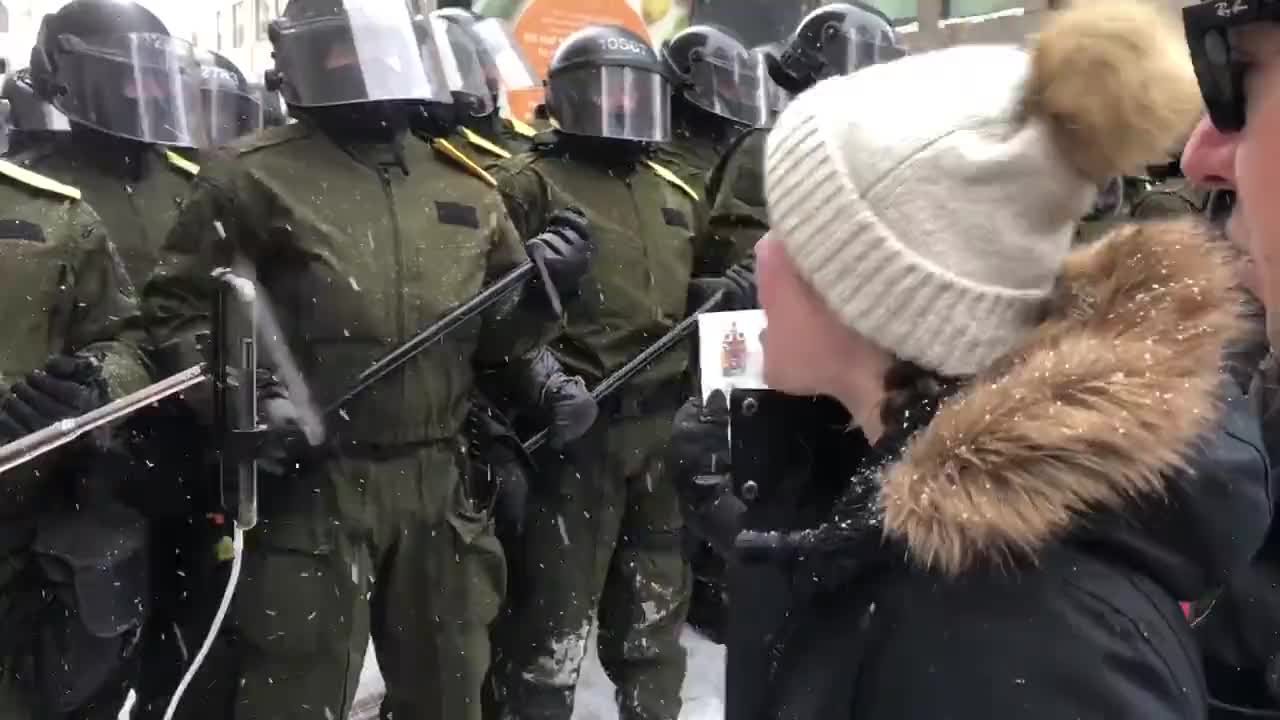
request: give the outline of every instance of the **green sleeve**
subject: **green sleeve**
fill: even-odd
[[[139,322],[139,310],[129,278],[101,220],[87,205],[77,204],[68,229],[74,234],[74,256],[69,264],[73,302],[66,324],[61,327],[61,352],[88,354],[101,360],[110,398],[115,399],[142,388],[150,382],[150,372],[142,351],[144,337]],[[0,516],[20,512],[45,498],[55,478],[61,452],[55,451],[7,471],[0,480]],[[0,401],[10,392],[7,386],[0,393]]]
[[[701,276],[720,274],[730,266],[750,256],[756,243],[770,230],[764,194],[763,158],[766,135],[763,131],[751,131],[729,150],[713,172],[708,183],[709,214],[707,224],[699,239],[695,274]]]
[[[544,308],[540,298],[525,298],[525,293],[542,293],[540,287],[531,287],[527,282],[508,299],[498,303],[484,314],[484,324],[476,354],[477,364],[483,368],[498,366],[527,353],[550,340],[559,332],[560,326]],[[503,203],[497,194],[492,194],[483,209],[485,216],[493,219],[489,229],[488,282],[494,281],[528,261],[528,257],[522,237],[503,208]]]
[[[158,265],[142,291],[142,316],[154,350],[157,370],[163,377],[181,371],[206,360],[197,339],[211,330],[211,313],[219,286],[212,273],[216,268],[232,266],[240,258],[256,263],[263,253],[264,237],[255,227],[266,227],[265,223],[256,225],[246,214],[243,189],[237,189],[233,177],[232,159],[223,159],[204,167],[165,242]]]
[[[528,156],[519,156],[496,166],[493,172],[497,186],[508,215],[519,237],[525,239],[533,237],[545,228],[551,211],[548,190],[544,181],[538,172],[531,167]]]
[[[84,238],[85,245],[74,270],[74,290],[75,302],[66,336],[66,350],[99,357],[103,364],[103,371],[112,399],[118,398],[143,388],[151,381],[152,374],[143,352],[146,338],[141,322],[141,315],[132,284],[125,271],[123,263],[101,222],[95,222]]]

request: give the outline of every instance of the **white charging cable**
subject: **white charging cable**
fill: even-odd
[[[171,698],[164,715],[164,720],[172,720],[190,683],[201,667],[212,647],[229,611],[237,587],[242,565],[244,549],[244,531],[237,525],[233,525],[233,555],[230,575],[219,606],[202,645]]]

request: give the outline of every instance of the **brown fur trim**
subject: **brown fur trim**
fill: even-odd
[[[1035,559],[1038,549],[1060,537],[1079,517],[1101,508],[1119,508],[1132,498],[1162,496],[1166,474],[1180,466],[1197,439],[1216,420],[1219,368],[1225,347],[1245,330],[1226,250],[1194,219],[1118,227],[1097,243],[1077,249],[1069,257],[1046,319],[1021,347],[941,408],[932,422],[908,446],[901,461],[884,472],[881,498],[887,535],[904,539],[917,563],[953,575],[980,563]]]

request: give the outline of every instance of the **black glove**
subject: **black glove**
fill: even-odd
[[[551,282],[561,297],[571,297],[577,293],[581,279],[587,273],[594,248],[590,238],[588,221],[582,211],[571,207],[552,214],[545,229],[541,234],[529,241],[529,253],[545,266]]]
[[[755,260],[752,258],[741,263],[733,265],[721,277],[705,277],[691,279],[687,303],[687,313],[692,314],[701,309],[717,292],[724,291],[724,296],[712,311],[739,310],[754,309],[758,307],[758,300],[755,276]]]
[[[729,301],[734,309],[744,310],[759,308],[756,278],[755,277],[755,260],[753,256],[748,260],[742,262],[731,267],[725,272],[724,279],[730,289],[727,295],[731,295]]]
[[[725,394],[718,390],[710,395],[704,405],[699,398],[692,398],[677,412],[666,456],[666,468],[685,505],[687,519],[691,528],[710,542],[723,555],[729,555],[740,526],[740,518],[745,507],[732,491],[729,439],[729,409]]]
[[[271,474],[282,475],[295,464],[297,459],[308,446],[297,408],[289,398],[285,386],[267,370],[257,369],[256,376],[259,422],[266,427],[266,436],[259,454],[260,468]]]
[[[44,368],[32,371],[26,378],[10,387],[10,392],[0,404],[0,437],[6,442],[47,427],[62,420],[79,416],[108,402],[107,387],[101,373],[101,363],[97,358],[80,355],[56,355],[51,357]]]
[[[553,448],[560,449],[585,435],[595,422],[598,415],[598,406],[581,377],[567,374],[549,350],[542,348],[535,355],[529,368],[529,379],[536,391],[536,405],[539,417],[550,429],[549,443]]]
[[[539,425],[548,427],[550,431],[549,443],[558,450],[569,443],[580,438],[592,427],[598,415],[598,406],[581,378],[567,373],[552,353],[545,347],[541,347],[531,353],[512,360],[501,369],[498,375],[500,382],[497,392],[514,404],[516,412],[526,413]]]

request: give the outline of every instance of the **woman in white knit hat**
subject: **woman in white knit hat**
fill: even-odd
[[[853,479],[831,522],[814,530],[780,537],[747,533],[737,539],[743,562],[789,558],[796,597],[788,630],[778,637],[767,706],[730,709],[729,718],[893,718],[1203,718],[1207,704],[1197,652],[1178,600],[1195,598],[1257,550],[1270,518],[1266,502],[1257,502],[1267,474],[1248,423],[1223,431],[1222,350],[1242,332],[1228,259],[1192,222],[1123,227],[1087,247],[1072,249],[1074,229],[1103,181],[1163,155],[1194,123],[1200,104],[1184,42],[1166,18],[1129,0],[1082,3],[1048,20],[1033,48],[966,46],[921,54],[820,83],[786,108],[769,139],[766,181],[772,231],[757,246],[760,299],[770,321],[764,344],[766,381],[777,391],[838,397],[874,446],[875,460]],[[1236,463],[1227,477],[1184,471],[1202,450]]]

